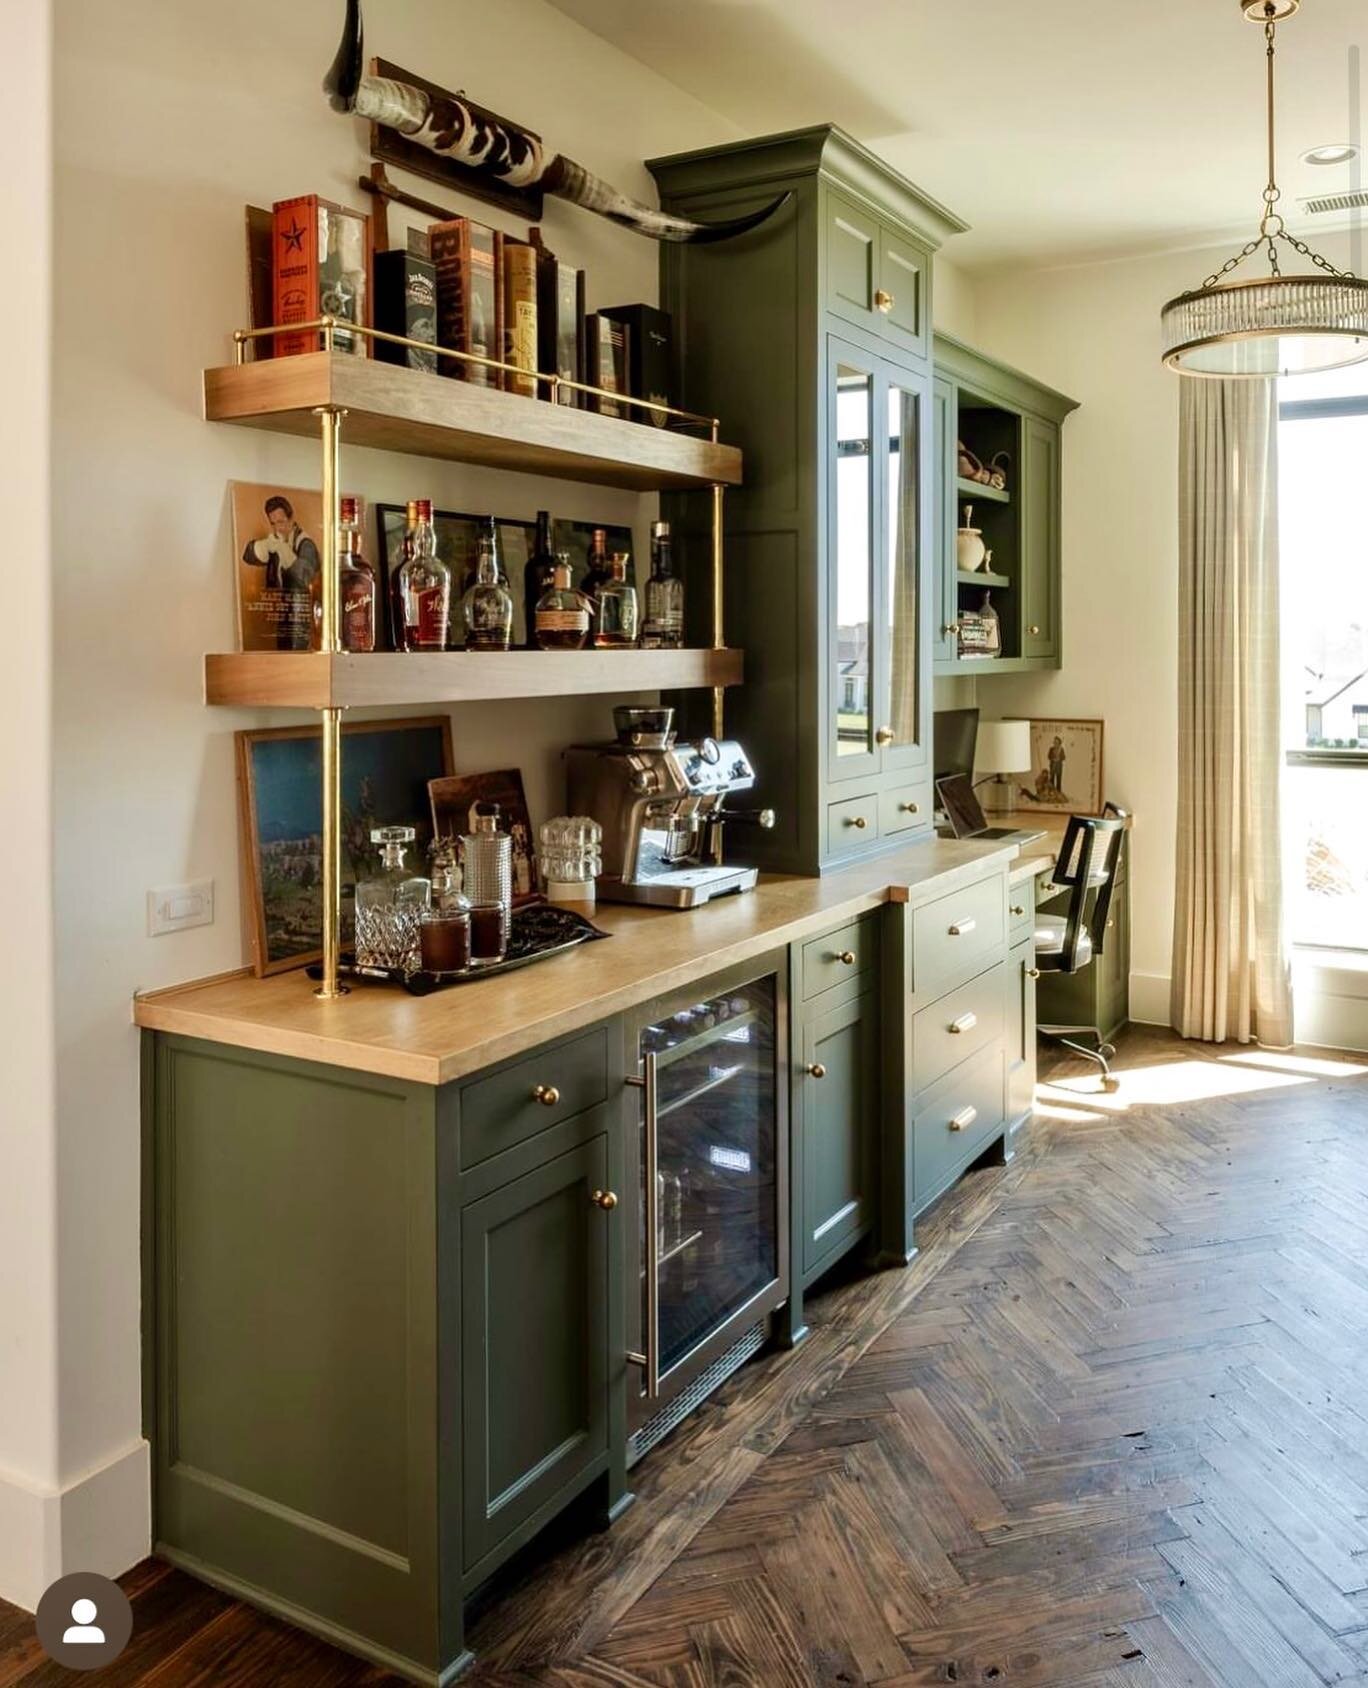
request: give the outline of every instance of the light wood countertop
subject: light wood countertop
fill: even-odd
[[[132,1017],[140,1027],[430,1084],[446,1083],[779,946],[811,936],[887,902],[921,903],[999,870],[1018,854],[1016,843],[933,839],[818,878],[764,876],[755,891],[682,912],[602,903],[593,918],[611,940],[589,943],[547,962],[418,998],[392,986],[358,983],[346,997],[321,1003],[302,970],[259,979],[245,972],[138,995]]]

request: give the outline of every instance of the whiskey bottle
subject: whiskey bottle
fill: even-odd
[[[599,590],[596,600],[596,622],[593,642],[596,648],[607,649],[633,648],[637,645],[639,630],[639,608],[636,590],[626,579],[628,553],[615,553],[609,561],[609,576]]]
[[[587,595],[571,586],[572,564],[568,554],[560,552],[555,559],[552,586],[536,604],[534,620],[534,635],[537,646],[545,650],[581,650],[588,639],[591,616],[591,601]]]
[[[449,567],[438,557],[429,499],[410,501],[402,561],[396,576],[396,635],[404,652],[442,651],[449,646],[451,625],[451,577]]]
[[[586,559],[586,568],[580,584],[583,592],[592,599],[609,576],[609,563],[606,528],[596,527],[592,529],[590,544]]]
[[[494,520],[490,517],[479,536],[474,578],[462,599],[462,617],[465,629],[465,649],[470,650],[507,651],[511,642],[513,603],[511,594],[501,580]]]
[[[532,552],[524,568],[524,606],[527,649],[537,649],[535,634],[535,614],[538,603],[554,584],[554,574],[556,559],[551,547],[551,523],[548,511],[539,511],[537,515],[535,537]]]
[[[345,495],[340,501],[340,541],[339,574],[342,648],[351,652],[373,652],[376,647],[377,610],[377,581],[374,569],[362,552],[357,499]]]
[[[672,571],[670,532],[668,522],[660,520],[651,523],[651,572],[644,590],[644,616],[641,639],[641,647],[653,649],[677,649],[683,646],[684,616],[683,582]]]

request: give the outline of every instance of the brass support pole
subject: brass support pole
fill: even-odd
[[[712,558],[712,645],[715,650],[725,648],[724,601],[723,485],[715,483],[712,488],[711,536]],[[715,686],[712,691],[712,737],[720,742],[725,735],[725,695],[723,686]],[[723,827],[715,824],[711,830],[711,857],[720,866],[723,856]]]
[[[322,978],[315,994],[324,1001],[347,993],[339,981],[341,868],[341,708],[329,707],[321,711],[322,908]],[[341,411],[330,406],[319,409],[322,451],[321,648],[327,654],[341,650],[339,559],[339,464]]]

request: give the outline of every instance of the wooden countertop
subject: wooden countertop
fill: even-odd
[[[1014,843],[932,839],[819,878],[764,876],[756,890],[683,912],[600,903],[594,922],[613,936],[541,964],[419,998],[383,985],[357,984],[345,998],[321,1003],[302,970],[258,979],[245,972],[138,995],[132,1017],[140,1027],[430,1084],[446,1083],[769,950],[816,933],[886,902],[921,903],[998,870],[1019,852]]]

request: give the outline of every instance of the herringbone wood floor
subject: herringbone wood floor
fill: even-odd
[[[635,1473],[639,1501],[611,1532],[541,1551],[475,1620],[479,1684],[708,1688],[723,1684],[996,1684],[1000,1688],[1055,1688],[1084,1683],[1130,1688],[1292,1688],[1368,1678],[1368,1061],[1193,1047],[1133,1030],[1123,1042],[1121,1091],[1107,1098],[1063,1068],[1014,1163],[972,1173],[927,1221],[911,1268],[843,1282],[812,1302],[808,1342],[747,1369]],[[109,1682],[379,1683],[393,1681],[151,1562],[130,1575],[137,1619],[131,1652],[106,1674]],[[0,1614],[0,1685],[57,1681],[18,1614]]]

